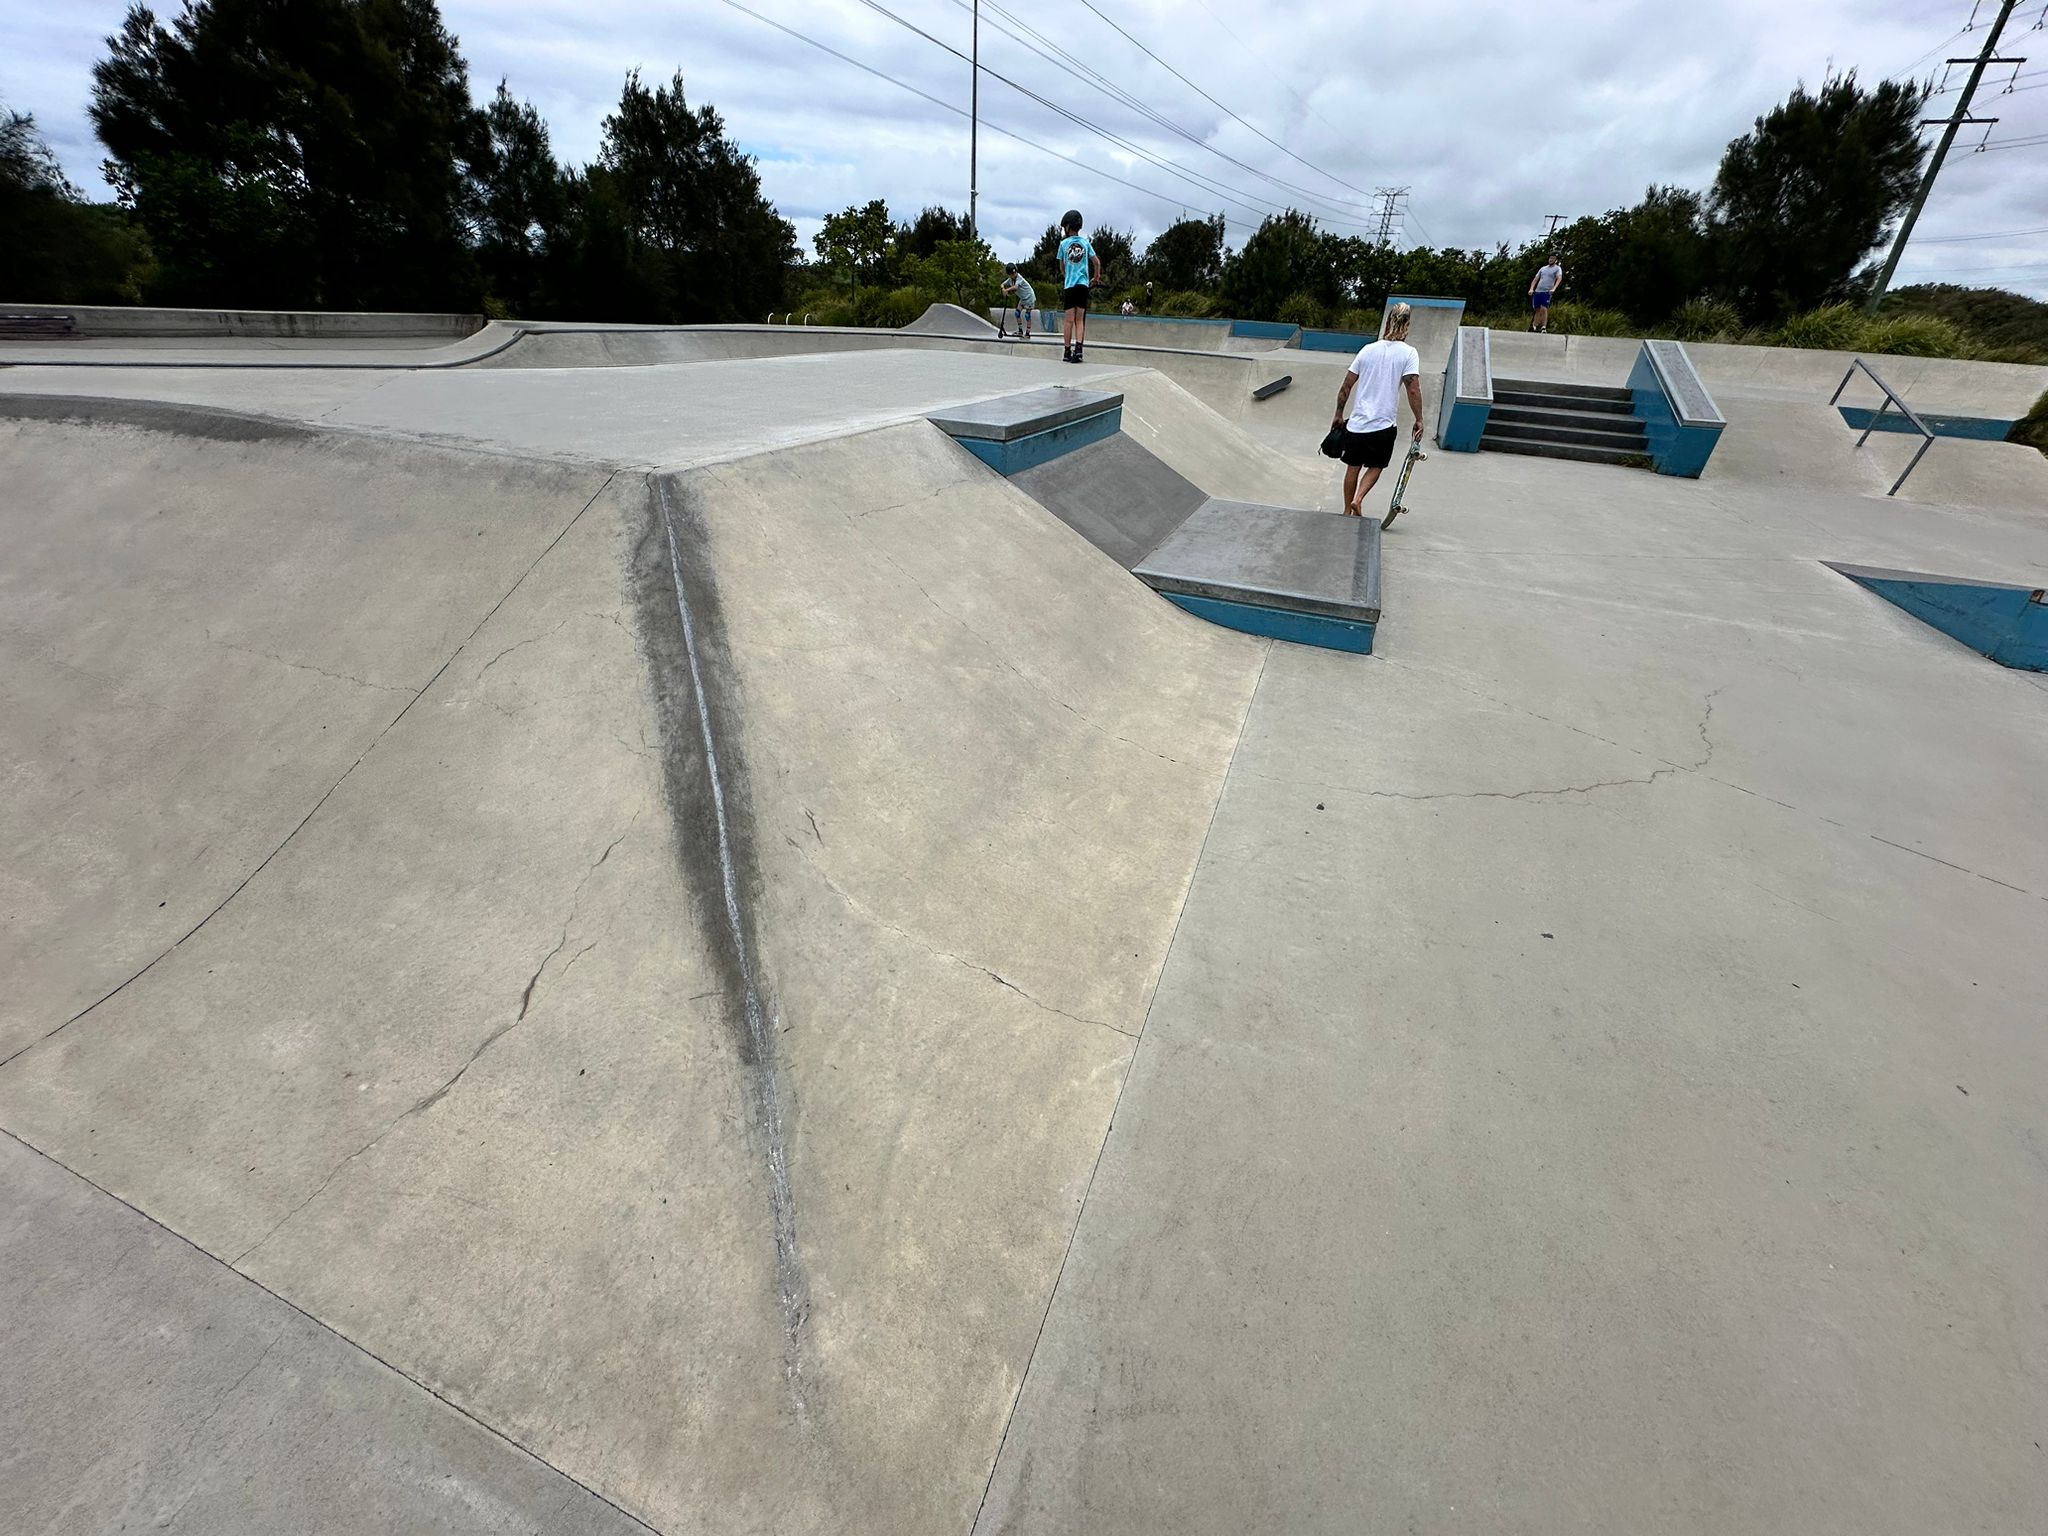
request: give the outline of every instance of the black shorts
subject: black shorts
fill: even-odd
[[[1087,311],[1090,294],[1090,285],[1082,284],[1064,288],[1062,308],[1069,310]]]
[[[1357,433],[1347,427],[1344,431],[1344,439],[1341,454],[1342,461],[1348,466],[1364,468],[1385,468],[1390,464],[1397,433],[1396,425],[1368,433]]]

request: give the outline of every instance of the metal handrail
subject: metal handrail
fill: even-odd
[[[1933,444],[1935,434],[1891,387],[1861,358],[1856,358],[1828,403],[1835,406],[1859,367],[1878,386],[1885,396],[1885,403],[1873,413],[1856,446],[1861,448],[1875,429],[1879,419],[1890,406],[1896,405],[1900,412],[1924,439],[1912,459],[1887,493],[1893,497]]]

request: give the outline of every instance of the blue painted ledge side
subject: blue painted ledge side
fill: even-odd
[[[2002,665],[2022,670],[2048,671],[2048,602],[2043,590],[2014,585],[1969,582],[1923,574],[1825,562],[1829,567],[1977,652]]]
[[[1117,407],[1044,431],[1005,441],[958,437],[954,441],[1005,477],[1016,475],[1088,445],[1111,437],[1121,429],[1121,407]]]
[[[1921,412],[1920,416],[1935,436],[1990,441],[2006,441],[2016,422],[2012,420],[1953,415],[1940,415]],[[1895,410],[1887,410],[1880,416],[1875,408],[1843,405],[1837,407],[1848,426],[1859,431],[1874,425],[1877,431],[1917,435],[1914,428]]]
[[[1161,593],[1167,600],[1219,626],[1299,644],[1359,654],[1371,654],[1374,641],[1374,624],[1180,593]]]
[[[1639,354],[1628,380],[1636,415],[1644,422],[1653,464],[1657,473],[1688,478],[1700,477],[1721,435],[1722,426],[1692,426],[1680,421],[1646,349]]]

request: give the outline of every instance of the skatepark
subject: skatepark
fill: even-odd
[[[2048,457],[2012,442],[1857,431],[1830,400],[1853,356],[1731,346],[1688,349],[1724,425],[1700,473],[1428,445],[1393,527],[1337,519],[1341,469],[1317,453],[1349,356],[1198,323],[1097,322],[1081,367],[959,311],[898,332],[778,325],[631,327],[167,316],[156,334],[0,342],[6,1003],[0,1013],[0,1328],[7,1529],[793,1532],[2022,1531],[2048,1500],[2041,956],[2048,938],[2048,672],[1997,664],[1836,566],[2033,590],[2048,584]],[[1236,561],[1271,553],[1230,529],[1355,530],[1339,603],[1268,570],[1205,609],[1161,562],[1207,518]],[[2009,422],[2048,390],[2048,368],[1877,357],[1866,361],[1921,416]],[[1537,392],[1626,389],[1639,341],[1492,333],[1491,372]],[[1369,632],[1370,653],[1245,622],[1274,605]],[[1422,340],[1426,423],[1437,429],[1456,324]]]

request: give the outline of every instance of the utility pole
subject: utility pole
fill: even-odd
[[[978,168],[978,87],[979,73],[978,56],[979,0],[974,0],[973,10],[971,82],[970,171],[970,207],[968,221],[968,239],[977,238]]]
[[[1545,237],[1546,241],[1554,237],[1557,228],[1568,216],[1561,213],[1552,213],[1545,216],[1549,222]]]
[[[1383,187],[1375,189],[1375,195],[1381,199],[1381,209],[1376,244],[1383,246],[1390,244],[1393,228],[1401,212],[1400,203],[1408,194],[1411,188],[1405,187],[1392,188]]]
[[[2019,0],[2001,0],[1999,13],[1992,25],[1980,54],[1974,59],[1949,59],[1947,63],[1973,65],[1952,117],[1944,119],[1923,119],[1921,125],[1946,124],[1945,131],[1938,144],[1865,308],[1874,314],[1880,306],[1937,175],[1961,126],[1968,124],[1995,124],[1998,118],[1980,119],[1969,117],[1970,104],[1986,68],[1993,64],[2020,63],[2025,61],[1996,57],[1996,45]]]

